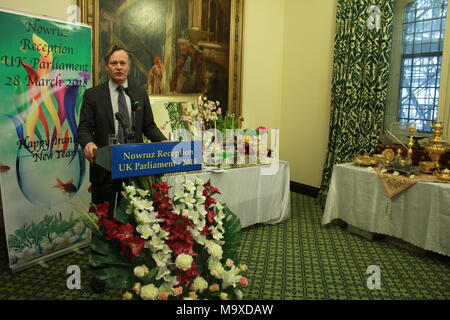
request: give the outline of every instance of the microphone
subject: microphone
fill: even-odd
[[[116,120],[117,120],[124,131],[125,132],[129,127],[124,118],[124,117],[121,113],[117,112],[116,114],[115,112],[115,116]]]
[[[142,106],[140,106],[140,102],[135,99],[135,96],[132,90],[128,87],[124,89],[126,93],[130,98],[131,102],[131,123],[133,131],[137,130],[136,129],[136,117],[135,113],[137,109],[138,110],[142,109]]]
[[[122,113],[117,112],[115,115],[116,120],[118,121],[123,130],[124,134],[125,143],[133,142],[134,138],[135,135],[133,130],[131,129],[127,123]]]

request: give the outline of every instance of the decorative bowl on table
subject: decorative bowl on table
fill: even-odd
[[[376,164],[376,160],[374,158],[367,155],[362,155],[364,156],[356,156],[353,161],[354,161],[354,163],[360,166],[371,166]]]
[[[441,172],[436,174],[437,178],[440,180],[445,181],[449,181],[450,183],[450,170],[448,169],[443,169],[445,170],[441,170]]]

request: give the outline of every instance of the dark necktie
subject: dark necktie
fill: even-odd
[[[124,93],[124,87],[122,86],[118,86],[117,89],[119,93],[118,98],[118,111],[123,117],[124,121],[128,126],[129,128],[130,123],[130,119],[128,110]],[[119,139],[120,143],[125,143],[125,139],[123,129],[119,123],[118,131]]]

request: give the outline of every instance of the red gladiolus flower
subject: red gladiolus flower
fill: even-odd
[[[98,217],[103,218],[109,218],[108,212],[109,208],[109,202],[105,202],[97,205],[96,208],[94,206],[90,206],[89,211],[95,213]]]
[[[102,227],[106,232],[106,235],[105,239],[110,241],[115,239],[117,234],[119,231],[119,226],[116,222],[116,219],[109,220],[109,219],[104,218],[100,218],[98,222],[98,225]]]
[[[135,257],[141,252],[144,247],[145,243],[145,241],[138,236],[134,236],[132,240],[128,243],[128,246],[130,250],[132,256]]]
[[[206,224],[204,228],[202,231],[202,235],[205,235],[206,236],[211,234],[212,232],[212,231]]]
[[[164,198],[158,206],[158,211],[171,210],[174,208],[170,202],[170,198]]]
[[[162,182],[158,184],[153,184],[153,187],[159,190],[165,195],[167,195],[171,186],[169,186],[167,182]]]
[[[97,205],[97,210],[100,211],[108,211],[109,207],[109,202],[107,201],[103,203]]]
[[[129,240],[121,242],[120,252],[128,257],[129,260],[134,260],[139,254],[141,252],[145,245],[145,241],[138,236],[132,236],[134,237]]]
[[[134,230],[135,232],[134,226],[131,225],[131,224],[127,224],[125,225],[121,225],[118,229],[118,231],[116,235],[115,234],[115,239],[122,243],[122,242],[133,239],[134,235]]]
[[[215,199],[209,196],[207,196],[205,202],[205,206],[208,205],[215,204],[218,202]]]
[[[164,197],[160,194],[162,193],[156,192],[154,192],[153,195],[154,202],[160,202],[163,198]]]
[[[219,189],[216,188],[211,185],[210,180],[208,182],[203,185],[205,189],[203,193],[204,196],[209,195],[220,194]],[[207,190],[206,194],[205,191],[205,190]]]
[[[213,211],[215,210],[207,209],[207,216],[208,222],[212,224],[213,222],[214,224],[214,219],[213,219],[216,215],[217,214]]]

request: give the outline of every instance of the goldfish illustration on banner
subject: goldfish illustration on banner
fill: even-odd
[[[4,30],[0,44],[0,135],[2,139],[0,146],[0,181],[4,220],[10,266],[13,270],[27,266],[37,259],[43,262],[48,254],[70,247],[76,247],[89,242],[90,234],[83,221],[74,211],[72,203],[86,203],[90,202],[87,162],[79,145],[77,133],[77,123],[84,93],[86,89],[92,86],[92,54],[91,49],[92,31],[90,27],[53,19],[0,9],[0,29]]]
[[[5,173],[9,171],[10,169],[10,167],[6,165],[4,165],[0,163],[0,173]]]
[[[67,183],[63,183],[60,179],[56,178],[57,182],[57,184],[52,188],[56,188],[59,189],[64,193],[72,194],[76,192],[77,190],[76,186],[74,185],[73,184],[73,179],[70,179]]]

